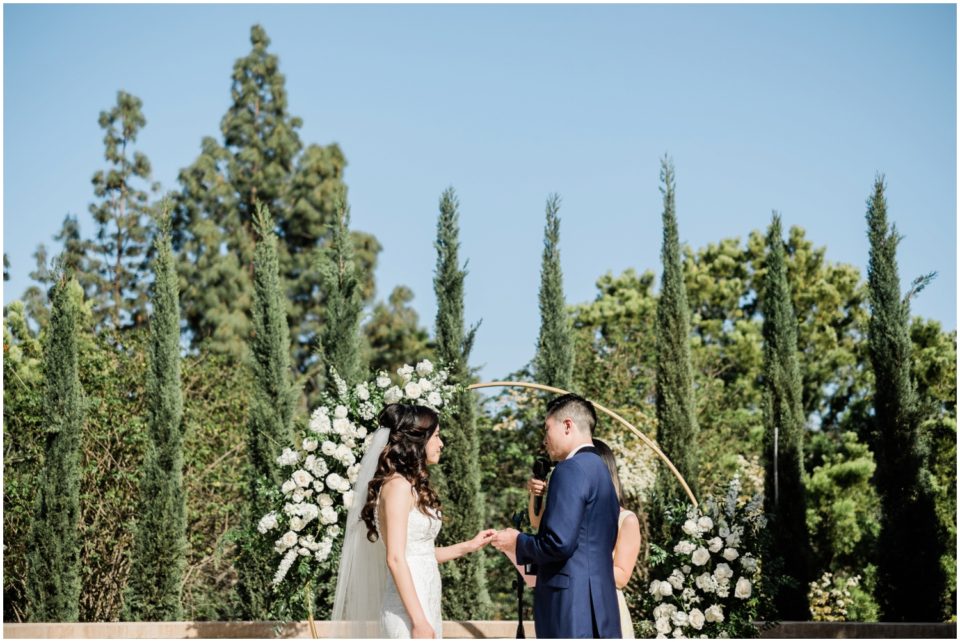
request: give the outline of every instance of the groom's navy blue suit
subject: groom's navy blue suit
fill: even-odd
[[[577,452],[572,458],[559,462],[552,473],[546,507],[536,536],[519,534],[515,554],[519,564],[537,564],[534,612],[537,638],[621,638],[621,631],[612,557],[618,533],[619,503],[607,468],[593,447],[586,447]]]

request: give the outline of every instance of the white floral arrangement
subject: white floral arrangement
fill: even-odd
[[[383,370],[371,381],[358,384],[352,388],[331,368],[331,374],[337,393],[335,398],[327,398],[313,411],[306,429],[299,436],[295,445],[284,449],[276,462],[291,472],[277,493],[277,507],[262,517],[257,525],[259,533],[274,539],[274,549],[281,558],[272,581],[275,586],[282,584],[296,562],[300,578],[316,577],[320,565],[336,564],[348,511],[355,501],[365,501],[366,494],[356,498],[352,489],[359,473],[359,463],[377,428],[377,417],[384,406],[395,403],[415,403],[439,410],[448,403],[457,386],[447,384],[448,371],[436,368],[429,360],[422,360],[415,366],[405,365],[397,370],[398,384]]]
[[[668,513],[667,520],[678,526],[681,536],[667,548],[654,547],[657,560],[651,569],[652,580],[648,586],[645,611],[653,616],[651,635],[655,633],[657,638],[732,638],[755,637],[757,633],[751,622],[755,619],[759,600],[758,583],[760,579],[759,536],[767,521],[762,511],[762,497],[758,495],[741,507],[739,499],[740,480],[734,477],[722,506],[710,497],[697,508],[690,505]]]

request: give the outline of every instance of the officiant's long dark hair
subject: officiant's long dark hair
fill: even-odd
[[[385,480],[396,474],[401,475],[411,483],[417,496],[417,508],[427,516],[430,510],[439,515],[441,506],[439,498],[430,485],[426,454],[426,444],[439,427],[439,415],[432,409],[422,405],[390,404],[383,409],[378,418],[379,425],[390,429],[388,441],[379,458],[377,471],[369,483],[366,502],[361,512],[361,518],[367,526],[367,537],[372,543],[378,539],[375,517],[380,491]]]

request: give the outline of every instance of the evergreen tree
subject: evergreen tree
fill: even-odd
[[[675,208],[675,182],[672,162],[666,156],[662,161],[660,177],[663,184],[663,242],[661,256],[663,267],[660,297],[657,305],[656,370],[656,408],[658,445],[673,463],[696,495],[698,476],[698,454],[697,450],[698,426],[695,410],[690,342],[690,315],[686,292]],[[664,502],[685,498],[681,487],[667,468],[661,465],[658,469],[657,484],[657,497]],[[654,518],[663,512],[654,508],[651,514]]]
[[[559,247],[559,231],[560,221],[557,214],[560,204],[560,197],[554,193],[548,199],[546,205],[546,222],[544,234],[544,247],[541,268],[541,281],[539,293],[539,302],[541,321],[534,367],[537,382],[566,390],[570,389],[573,367],[573,339],[571,322],[567,315],[564,299]]]
[[[364,339],[364,361],[371,372],[385,371],[391,374],[404,364],[411,364],[425,358],[435,362],[434,345],[430,340],[428,330],[420,325],[417,312],[408,304],[415,298],[411,289],[401,285],[394,288],[386,302],[380,301],[374,306],[370,319],[363,327]]]
[[[139,133],[146,124],[140,98],[119,90],[115,107],[100,113],[99,124],[104,131],[105,158],[109,167],[95,173],[92,180],[95,196],[100,200],[89,207],[97,226],[93,252],[102,258],[97,271],[98,280],[94,297],[94,320],[97,325],[108,321],[113,328],[140,326],[146,322],[147,280],[147,230],[144,219],[149,213],[148,192],[137,185],[149,180],[151,168],[148,158],[142,152],[131,150]]]
[[[29,618],[35,622],[77,622],[79,613],[80,583],[79,556],[80,552],[79,525],[80,443],[84,420],[83,397],[78,371],[78,347],[83,311],[82,291],[75,280],[64,275],[56,283],[51,292],[51,315],[44,346],[43,364],[46,432],[43,465],[37,485],[36,500],[28,553],[27,590]]]
[[[452,383],[464,385],[469,383],[468,359],[477,327],[464,331],[464,280],[467,272],[459,266],[459,240],[458,203],[454,190],[450,187],[441,195],[436,246],[438,254],[434,282],[438,306],[436,320],[437,355],[441,364],[450,371]],[[464,390],[450,404],[444,426],[444,438],[447,453],[441,460],[445,489],[444,503],[457,509],[449,513],[454,517],[440,533],[445,542],[457,542],[473,537],[484,525],[483,498],[480,492],[479,453],[475,401],[471,392]],[[485,619],[491,607],[486,584],[485,558],[478,553],[444,566],[445,575],[444,604],[446,618],[458,620]]]
[[[788,283],[780,216],[775,213],[767,235],[768,253],[760,303],[763,311],[764,381],[764,419],[765,511],[772,516],[770,527],[772,550],[782,571],[774,599],[777,617],[786,620],[806,620],[810,614],[807,592],[810,558],[803,476],[803,436],[805,424],[802,401],[802,383],[797,352],[797,324]]]
[[[878,541],[878,578],[877,597],[883,619],[890,621],[936,621],[941,613],[940,602],[946,582],[939,561],[942,548],[932,492],[923,470],[924,455],[918,440],[918,427],[922,419],[911,374],[911,348],[908,298],[901,299],[896,250],[901,236],[887,222],[884,179],[877,177],[866,214],[870,247],[868,270],[868,281],[871,315],[868,326],[868,349],[875,379],[874,410],[868,441],[875,454],[877,467],[875,479],[882,503],[881,529]],[[918,288],[925,284],[921,278]]]
[[[253,309],[253,336],[250,347],[254,384],[250,402],[248,445],[251,469],[249,511],[246,522],[254,525],[271,507],[265,493],[279,488],[284,476],[277,460],[283,449],[293,443],[292,423],[297,391],[291,380],[289,331],[279,273],[276,235],[268,208],[261,206],[255,220],[260,240],[255,249],[254,268],[255,299]],[[246,542],[238,566],[240,581],[239,589],[244,603],[245,617],[264,620],[268,614],[273,562],[271,551],[258,546],[253,542]]]
[[[326,294],[325,321],[321,337],[320,348],[325,366],[335,368],[342,379],[348,383],[354,383],[359,373],[359,351],[360,345],[359,322],[362,306],[360,287],[349,230],[349,212],[343,208],[331,231],[329,245],[324,252],[321,260],[320,271]],[[327,386],[332,395],[337,395],[332,376],[327,378]]]
[[[154,277],[149,346],[149,364],[146,381],[149,439],[140,490],[141,505],[132,552],[130,578],[126,595],[124,620],[178,621],[182,619],[181,590],[186,559],[186,505],[183,487],[183,403],[180,374],[180,325],[178,284],[169,233],[169,220],[164,216],[155,242]]]

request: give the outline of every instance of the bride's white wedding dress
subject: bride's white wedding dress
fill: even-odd
[[[436,638],[442,638],[441,593],[441,579],[435,552],[435,540],[441,528],[441,520],[435,516],[427,516],[415,506],[411,511],[408,518],[405,556],[421,606],[434,632]],[[386,575],[386,583],[381,610],[381,631],[384,637],[396,639],[403,638],[411,638],[411,622],[396,587],[392,574],[388,571]],[[378,534],[382,537],[379,526],[379,509],[376,521]]]

